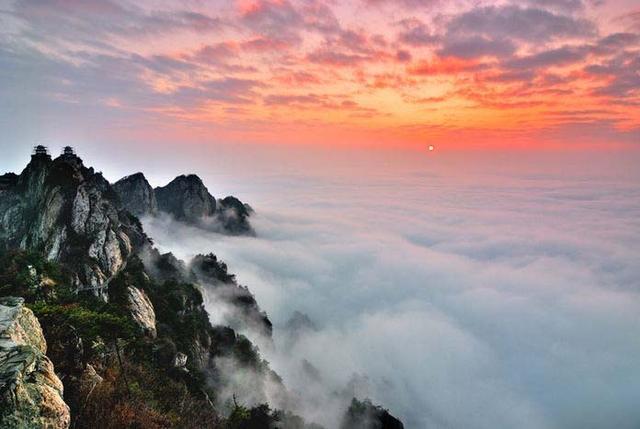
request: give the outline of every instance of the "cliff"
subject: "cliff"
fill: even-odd
[[[28,249],[40,251],[50,260],[65,264],[73,273],[73,285],[80,290],[89,290],[98,295],[103,293],[103,286],[125,266],[127,258],[139,248],[146,240],[139,222],[126,211],[119,210],[117,196],[105,178],[91,168],[86,168],[79,157],[64,155],[53,160],[45,155],[33,155],[31,161],[16,179],[13,186],[5,188],[0,197],[0,249]]]
[[[54,429],[65,429],[69,427],[70,419],[69,408],[62,398],[63,386],[57,375],[49,358],[45,355],[47,346],[39,323],[32,311],[25,307],[22,298],[0,298],[0,428],[35,428],[44,427]]]
[[[155,192],[142,173],[138,173],[122,178],[113,185],[114,190],[118,195],[125,209],[131,213],[139,217],[147,215],[155,215],[158,211],[158,207]]]

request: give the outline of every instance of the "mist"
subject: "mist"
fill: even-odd
[[[227,178],[228,190],[253,206],[257,213],[252,219],[257,237],[227,237],[177,223],[166,217],[144,219],[144,227],[159,248],[186,260],[198,253],[214,252],[252,293],[274,323],[273,345],[249,329],[244,333],[259,345],[261,353],[298,399],[295,410],[308,419],[333,428],[351,396],[368,397],[402,419],[407,428],[569,428],[636,427],[640,421],[637,399],[640,395],[640,265],[640,191],[638,178],[622,155],[618,161],[595,156],[564,164],[522,163],[480,159],[456,163],[445,158],[423,161],[364,157],[354,168],[269,170],[248,174],[202,176],[216,197],[222,176]],[[222,324],[228,311],[207,300],[212,320]]]

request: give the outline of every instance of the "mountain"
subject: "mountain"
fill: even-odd
[[[155,192],[142,173],[135,173],[135,174],[122,178],[113,185],[113,189],[118,195],[125,208],[131,213],[139,217],[147,215],[156,215],[158,211],[158,205]]]
[[[44,147],[37,147],[27,167],[19,174],[0,175],[0,298],[0,356],[0,394],[6,399],[0,407],[0,427],[108,428],[119,427],[172,428],[319,428],[287,410],[297,401],[244,333],[270,341],[273,326],[247,287],[240,285],[224,263],[212,253],[185,262],[156,249],[134,213],[154,215],[157,200],[157,213],[165,210],[179,219],[190,222],[226,216],[236,222],[249,216],[251,209],[232,196],[216,202],[196,176],[180,176],[161,191],[152,189],[140,173],[111,184],[88,166],[67,147],[63,155],[52,160]],[[205,309],[205,301],[222,314],[210,315]],[[212,325],[211,320],[223,320],[221,325]]]
[[[249,217],[253,214],[253,209],[233,196],[229,196],[219,200],[215,199],[198,176],[192,174],[179,176],[163,187],[152,188],[142,173],[137,173],[121,179],[114,184],[114,190],[118,195],[123,207],[136,216],[155,216],[161,213],[169,214],[176,220],[217,232],[234,235],[254,235],[255,233],[249,221]]]
[[[47,259],[61,263],[70,268],[73,275],[72,285],[79,290],[92,290],[98,295],[104,292],[104,285],[126,266],[127,259],[148,242],[140,224],[130,213],[119,209],[118,197],[109,183],[100,173],[84,166],[80,158],[72,154],[63,155],[53,160],[45,153],[35,153],[22,173],[0,191],[0,249],[30,249],[43,253]]]

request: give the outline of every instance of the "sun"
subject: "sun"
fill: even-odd
[[[429,151],[434,151],[435,147],[433,145],[429,145],[428,148]]]

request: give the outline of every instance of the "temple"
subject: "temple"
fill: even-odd
[[[38,145],[34,147],[32,155],[32,159],[44,159],[51,160],[47,147],[46,147],[42,145]]]

